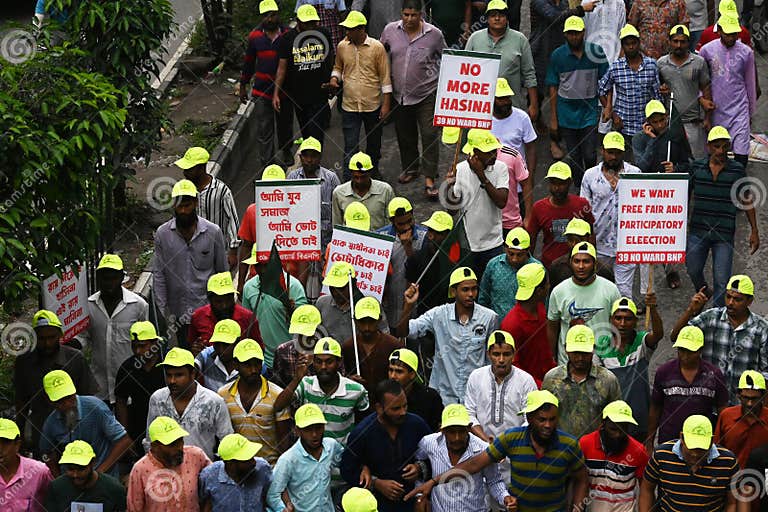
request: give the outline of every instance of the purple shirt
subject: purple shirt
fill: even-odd
[[[438,83],[440,62],[443,49],[447,46],[442,33],[437,27],[426,22],[422,22],[422,27],[420,32],[412,41],[405,31],[402,21],[388,23],[382,33],[380,41],[386,48],[391,60],[391,77],[395,99],[402,105],[412,105],[420,102],[436,91]]]
[[[20,462],[16,474],[6,483],[0,475],[0,509],[4,512],[43,512],[45,499],[50,484],[53,479],[49,469],[44,463],[26,457],[20,456]]]
[[[715,423],[715,412],[728,404],[728,393],[725,383],[725,379],[720,369],[707,361],[701,360],[699,370],[693,382],[689,384],[685,379],[681,372],[678,359],[674,359],[660,366],[656,372],[651,401],[661,406],[661,414],[658,431],[659,435],[658,443],[662,443],[679,437],[684,420],[689,416],[698,414],[709,417]]]

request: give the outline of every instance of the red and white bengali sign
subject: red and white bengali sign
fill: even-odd
[[[53,275],[45,279],[42,284],[43,308],[54,312],[63,323],[64,334],[62,338],[62,343],[67,342],[89,327],[90,319],[87,308],[88,291],[86,271],[84,265],[79,265],[77,277],[71,266],[67,267],[63,272],[61,277]]]
[[[361,292],[367,296],[372,296],[381,302],[393,246],[394,238],[390,236],[363,231],[347,227],[334,226],[332,237],[329,247],[327,269],[335,262],[342,261],[349,263],[355,270],[357,285]],[[324,286],[322,292],[326,294],[329,293],[328,287]]]
[[[319,179],[306,180],[260,181],[255,182],[256,195],[255,199],[257,254],[259,261],[268,261],[273,241],[275,242],[282,260],[318,261],[321,255],[321,213],[321,188]]]
[[[619,206],[616,262],[622,264],[645,263],[685,263],[687,232],[688,200],[688,174],[628,174],[619,179]]]
[[[500,62],[500,55],[496,54],[464,51],[460,50],[444,50],[442,57],[433,122],[434,126],[491,129],[494,98]]]

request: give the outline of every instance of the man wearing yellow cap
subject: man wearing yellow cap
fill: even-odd
[[[332,216],[334,224],[343,224],[344,212],[350,203],[357,201],[362,202],[369,211],[371,220],[370,229],[376,230],[386,225],[389,221],[387,207],[389,203],[395,196],[393,189],[387,182],[372,178],[374,165],[370,156],[359,151],[349,159],[349,167],[351,174],[351,179],[336,187],[333,193],[332,202]]]
[[[232,319],[225,319],[217,322],[209,341],[211,345],[195,356],[195,365],[201,376],[201,381],[204,386],[215,392],[238,377],[236,364],[233,353],[235,347],[243,336],[240,325]]]
[[[656,60],[667,52],[667,31],[672,27],[679,24],[688,26],[691,21],[686,8],[688,3],[683,0],[669,0],[660,7],[656,4],[646,0],[633,2],[626,21],[637,28],[640,35],[640,43],[644,54]],[[706,7],[703,15],[706,17]]]
[[[765,375],[753,370],[745,370],[739,380],[738,397],[740,404],[723,409],[718,417],[715,429],[714,441],[736,453],[741,467],[746,467],[750,455],[753,450],[762,446],[768,445],[768,410],[765,406],[766,384]]]
[[[461,404],[451,404],[445,408],[442,414],[441,431],[425,436],[419,443],[416,459],[430,463],[431,474],[439,474],[448,470],[457,463],[484,452],[489,444],[471,431],[472,419],[467,409]],[[501,505],[503,511],[514,502],[504,484],[504,479],[497,465],[491,465],[470,476],[472,482],[461,493],[451,492],[448,486],[437,487],[431,495],[431,508],[433,512],[448,512],[454,510],[472,511],[487,510],[486,499],[486,485],[492,500],[492,504],[496,509]]]
[[[713,443],[712,426],[710,419],[702,415],[693,414],[688,416],[675,438],[660,445],[653,453],[646,467],[639,497],[638,512],[650,512],[656,510],[749,510],[749,506],[741,508],[750,497],[744,498],[745,489],[740,481],[738,462],[733,452]],[[753,485],[755,477],[751,477],[748,485]],[[692,494],[691,489],[702,489]]]
[[[92,358],[91,363],[93,372],[100,390],[95,396],[111,404],[115,402],[114,391],[117,371],[122,363],[132,355],[129,328],[133,323],[148,319],[148,304],[142,297],[122,286],[124,275],[122,258],[115,254],[106,254],[100,259],[96,272],[96,276],[98,291],[89,297],[87,307],[90,319],[87,329],[76,336],[83,348],[90,347]]]
[[[146,454],[132,467],[128,484],[128,512],[163,512],[171,510],[180,510],[196,512],[200,511],[198,489],[200,472],[212,463],[210,458],[198,447],[187,443],[185,439],[189,434],[177,421],[167,416],[160,416],[152,419],[147,428],[150,444]]]
[[[272,479],[272,471],[268,462],[260,456],[261,444],[250,441],[240,434],[229,434],[221,442],[217,451],[221,459],[204,468],[199,475],[199,495],[203,504],[203,509],[236,511],[241,509],[243,503],[256,512],[266,512],[265,497]]]
[[[553,288],[573,275],[570,263],[570,251],[577,243],[584,242],[589,242],[593,239],[592,232],[592,226],[587,222],[582,219],[574,218],[569,221],[563,233],[568,247],[568,252],[557,258],[552,262],[548,268],[548,275],[551,287]],[[597,275],[603,277],[611,282],[615,282],[615,278],[612,263],[603,261],[598,258],[597,265]]]
[[[409,412],[418,415],[428,424],[432,431],[438,431],[443,405],[442,400],[438,392],[434,389],[425,385],[423,380],[419,373],[419,358],[416,353],[406,348],[394,350],[389,356],[388,371],[388,378],[397,381],[403,388],[406,394]]]
[[[643,472],[649,457],[642,443],[629,435],[631,428],[637,425],[632,408],[625,401],[617,400],[606,405],[601,414],[602,421],[597,430],[581,437],[579,443],[586,461],[592,500],[590,504],[590,510],[596,512],[634,512],[637,502],[638,488],[642,481]]]
[[[0,423],[0,494],[7,498],[3,505],[13,511],[29,510],[31,512],[43,512],[43,503],[50,484],[53,478],[49,469],[44,463],[19,454],[22,444],[21,433],[16,423],[9,419],[1,418]]]
[[[636,133],[632,138],[632,150],[635,162],[642,172],[650,173],[673,172],[687,172],[689,163],[692,158],[692,152],[684,131],[679,120],[670,121],[670,114],[663,103],[658,100],[650,100],[645,107],[646,119],[642,126],[642,130]]]
[[[719,39],[719,32],[720,30],[719,23],[715,22],[706,27],[702,33],[697,44],[694,46],[697,52],[706,44],[712,41]],[[739,8],[734,0],[719,0],[718,4],[718,15],[733,18],[739,18]],[[741,27],[741,31],[739,34],[740,41],[746,45],[751,46],[752,42],[750,31],[746,26],[748,2],[744,4],[744,9],[742,19],[744,23]]]
[[[376,499],[372,493],[367,489],[356,487],[352,487],[343,494],[342,501],[342,508],[344,512],[378,512],[378,504]]]
[[[288,330],[293,337],[292,339],[283,343],[277,347],[273,360],[271,380],[284,389],[295,375],[300,354],[311,353],[318,339],[323,337],[328,333],[321,327],[322,319],[320,311],[313,305],[306,304],[298,307],[292,313]],[[310,366],[307,370],[307,375],[314,375],[314,369]]]
[[[175,333],[180,346],[188,346],[187,334],[191,317],[194,311],[206,302],[207,281],[211,275],[228,270],[224,238],[220,228],[215,224],[199,216],[196,212],[198,204],[198,190],[190,180],[180,180],[173,188],[172,195],[174,207],[174,218],[161,225],[155,233],[153,276],[153,294],[159,310],[165,317],[171,329]]]
[[[20,509],[9,510],[30,510],[44,505],[44,511],[67,512],[73,510],[97,510],[105,512],[121,512],[126,510],[126,490],[120,481],[115,477],[96,470],[95,453],[93,449],[86,441],[76,440],[69,443],[64,447],[61,462],[64,473],[51,483],[44,503],[27,503]]]

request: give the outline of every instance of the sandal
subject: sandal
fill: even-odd
[[[673,270],[666,273],[666,280],[667,284],[670,289],[678,289],[681,285],[680,277],[678,271]]]
[[[433,201],[437,200],[439,196],[439,192],[437,187],[434,185],[430,186],[425,186],[425,197],[430,200]]]
[[[399,184],[406,184],[411,182],[418,177],[419,173],[415,171],[405,171],[399,175],[398,180]]]

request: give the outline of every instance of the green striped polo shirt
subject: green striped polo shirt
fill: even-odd
[[[519,512],[554,512],[564,510],[566,506],[566,489],[569,476],[576,471],[584,467],[585,461],[577,439],[573,436],[560,430],[556,430],[556,437],[545,452],[539,457],[532,444],[528,427],[513,427],[498,436],[487,448],[487,452],[496,462],[508,457],[512,466],[508,489],[511,495],[517,498]]]
[[[707,462],[699,467],[696,473],[692,473],[680,455],[680,439],[665,442],[658,446],[646,466],[644,479],[658,487],[658,508],[659,512],[669,512],[685,510],[696,510],[702,512],[724,511],[729,490],[739,468],[736,457],[731,451],[715,445],[707,457]]]
[[[327,423],[325,430],[325,437],[330,437],[344,444],[354,425],[354,417],[355,411],[366,411],[369,407],[368,394],[364,387],[360,384],[339,374],[339,384],[337,388],[332,394],[328,395],[322,390],[316,376],[305,376],[297,388],[294,395],[294,403],[295,407],[310,403],[318,405],[323,412]]]
[[[689,171],[691,178],[690,184],[694,200],[689,222],[690,231],[701,237],[722,241],[733,241],[736,225],[736,216],[740,212],[738,199],[744,191],[745,182],[741,182],[737,189],[732,188],[738,181],[746,176],[743,164],[729,158],[724,168],[714,181],[709,165],[709,159],[701,159],[692,163]]]

